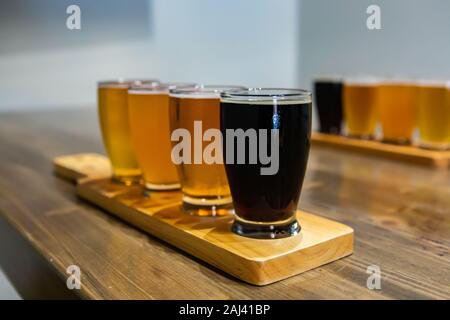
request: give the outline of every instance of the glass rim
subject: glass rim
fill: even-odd
[[[411,78],[404,78],[398,77],[400,78],[389,78],[383,79],[380,83],[381,86],[416,86],[419,82],[420,80],[415,79]]]
[[[169,90],[169,96],[172,97],[179,98],[202,99],[220,99],[220,94],[225,91],[229,91],[244,90],[248,88],[244,86],[232,85],[210,85],[198,84],[194,87],[188,88],[175,88]]]
[[[421,79],[416,82],[417,86],[422,87],[429,87],[444,88],[448,88],[450,85],[450,81],[442,79]]]
[[[342,83],[345,77],[339,74],[317,74],[312,77],[313,82],[327,82],[338,83]]]
[[[226,91],[221,94],[221,102],[242,103],[250,104],[252,103],[256,104],[261,103],[261,104],[268,103],[273,104],[274,102],[281,103],[288,103],[292,104],[297,103],[310,103],[312,100],[312,92],[304,89],[286,88],[247,88],[249,89],[234,91]]]
[[[197,87],[198,83],[178,82],[163,82],[159,83],[144,83],[132,85],[128,90],[128,94],[168,94],[171,89],[184,88],[193,88]]]
[[[137,79],[131,78],[117,78],[119,79],[111,80],[106,80],[98,81],[97,83],[97,87],[100,88],[129,88],[133,85],[146,84],[158,84],[161,82],[157,79],[150,79],[135,78]]]
[[[346,77],[342,80],[344,85],[367,86],[375,86],[383,82],[384,79],[382,77],[374,76],[356,76],[352,77]]]

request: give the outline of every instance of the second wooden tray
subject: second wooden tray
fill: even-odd
[[[66,178],[77,182],[77,193],[83,198],[101,207],[133,225],[244,281],[257,285],[265,285],[303,272],[320,266],[351,254],[353,250],[353,229],[343,224],[302,211],[297,211],[297,217],[302,227],[301,234],[289,238],[273,240],[262,240],[246,238],[232,233],[230,229],[233,217],[229,216],[214,218],[196,217],[185,214],[180,208],[181,200],[181,192],[157,192],[148,197],[144,197],[140,186],[127,187],[111,182],[109,163],[104,156],[93,154],[82,154],[78,155],[65,156],[54,159],[54,169],[56,173]]]
[[[389,144],[377,141],[360,140],[343,136],[326,134],[315,132],[312,135],[312,144],[321,145],[376,155],[388,158],[401,160],[414,163],[418,163],[444,169],[450,168],[450,151],[438,151],[422,149],[414,146],[405,146]]]

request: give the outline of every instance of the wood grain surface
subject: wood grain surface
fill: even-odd
[[[331,147],[359,152],[382,157],[400,160],[412,163],[416,163],[426,165],[440,169],[450,169],[450,151],[440,151],[424,149],[417,146],[407,146],[390,144],[379,141],[372,140],[370,141],[346,137],[345,136],[333,135],[316,132],[312,133],[312,140],[313,144]]]
[[[53,175],[51,161],[56,156],[73,153],[102,151],[95,108],[70,111],[0,114],[0,213],[17,232],[47,261],[49,268],[65,282],[67,266],[77,264],[82,270],[82,287],[77,293],[81,298],[94,299],[352,299],[450,299],[450,176],[448,171],[441,171],[418,165],[316,146],[312,148],[305,182],[299,205],[301,209],[350,225],[355,231],[355,250],[352,256],[265,287],[258,287],[239,281],[163,242],[146,234],[77,198],[74,185]],[[369,265],[378,265],[381,270],[381,290],[369,290],[366,285]],[[0,241],[12,241],[1,233]],[[25,254],[18,250],[17,255]]]

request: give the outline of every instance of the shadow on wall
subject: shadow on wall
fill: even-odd
[[[75,47],[108,43],[121,42],[144,38],[148,39],[151,35],[152,27],[151,20],[152,6],[152,0],[135,0],[131,1],[115,0],[39,0],[17,0],[13,1],[0,1],[0,37],[2,43],[0,47],[0,54],[9,54],[21,52],[51,50],[63,47]],[[83,32],[72,32],[66,28],[66,20],[69,15],[66,12],[66,8],[73,4],[79,5],[81,9],[82,28]],[[122,28],[125,21],[127,28]]]

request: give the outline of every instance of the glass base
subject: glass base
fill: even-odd
[[[338,127],[329,127],[327,128],[320,128],[319,131],[321,133],[335,135],[340,135],[341,133],[341,129]]]
[[[232,226],[232,231],[237,234],[246,237],[260,239],[278,239],[290,237],[299,234],[301,227],[297,220],[291,221],[290,223],[278,225],[279,224],[252,224],[244,223],[236,219]]]
[[[411,145],[411,140],[406,138],[383,138],[382,141],[384,143],[396,145]]]
[[[182,207],[184,212],[194,216],[210,217],[219,216],[223,216],[233,214],[233,208],[232,201],[231,197],[221,198],[217,199],[217,198],[212,199],[204,198],[194,198],[189,196],[183,195],[183,202]]]
[[[144,197],[145,198],[151,198],[155,200],[156,201],[158,201],[158,199],[163,200],[168,197],[169,194],[173,192],[177,192],[178,189],[162,190],[151,190],[144,187],[142,190],[142,194]]]
[[[424,149],[434,150],[439,151],[445,151],[450,149],[450,142],[436,142],[420,141],[419,144],[420,147]]]
[[[181,188],[181,186],[179,183],[169,184],[154,184],[146,182],[144,184],[146,190],[149,191],[165,191],[176,190]]]
[[[365,140],[374,140],[374,135],[370,134],[347,134],[347,137],[356,139]]]
[[[138,185],[142,183],[142,179],[141,175],[131,176],[123,176],[113,175],[112,180],[113,182],[128,186],[134,185]]]

